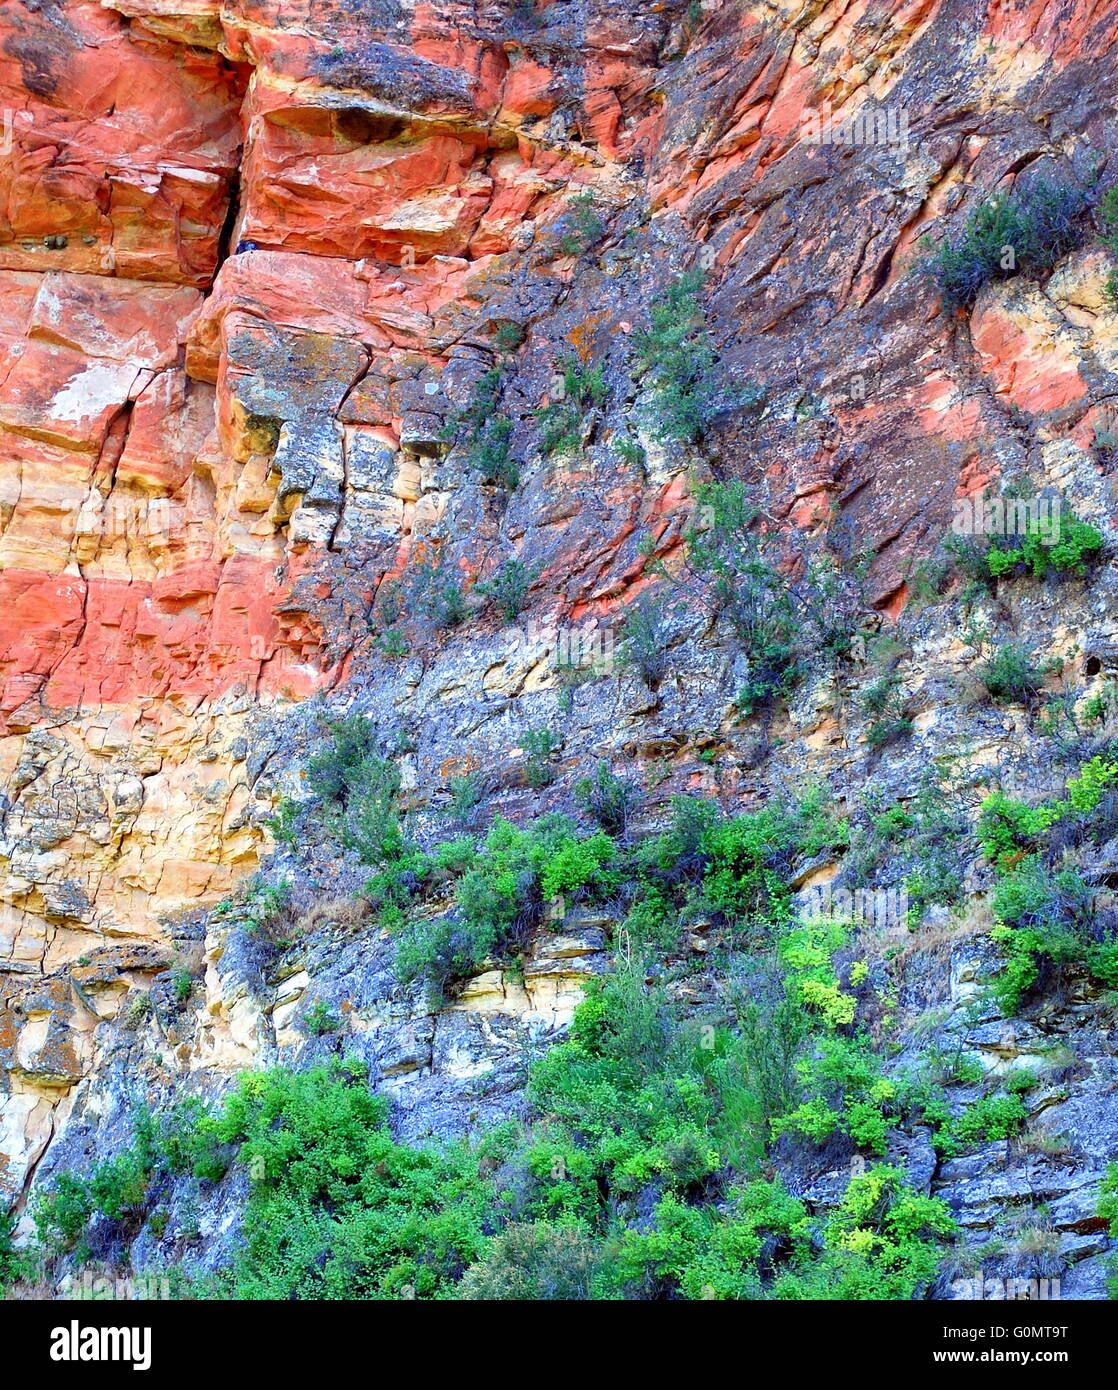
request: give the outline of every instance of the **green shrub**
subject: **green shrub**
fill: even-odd
[[[713,824],[703,839],[708,863],[703,882],[704,897],[713,907],[746,926],[756,923],[768,928],[788,920],[790,898],[781,869],[795,844],[789,817],[780,810],[767,809]]]
[[[507,960],[518,955],[542,915],[544,903],[558,896],[583,892],[598,894],[610,891],[616,880],[608,867],[615,853],[611,840],[600,834],[581,840],[573,823],[561,816],[542,816],[530,830],[520,830],[498,815],[477,853],[471,857],[456,889],[456,912],[442,918],[411,917],[400,924],[395,969],[402,982],[424,979],[437,999],[457,982],[472,975],[490,958]]]
[[[583,426],[584,416],[605,403],[608,393],[601,364],[585,365],[572,356],[562,362],[563,382],[562,397],[537,413],[536,417],[540,427],[540,450],[547,458],[556,453],[573,454],[581,448],[584,433]]]
[[[941,1157],[950,1158],[986,1143],[1009,1138],[1018,1133],[1029,1114],[1019,1094],[983,1096],[933,1135],[933,1146]]]
[[[896,1109],[897,1087],[881,1075],[881,1065],[864,1034],[852,1038],[840,1036],[817,1037],[812,1054],[795,1064],[800,1089],[809,1099],[773,1121],[773,1136],[788,1133],[798,1134],[821,1145],[837,1134],[845,1134],[859,1147],[881,1155],[886,1152],[890,1113]],[[823,1018],[833,1028],[836,1020]]]
[[[450,815],[461,824],[467,824],[473,817],[474,813],[484,800],[486,793],[486,785],[484,777],[478,771],[450,777],[448,785],[451,797]]]
[[[524,608],[531,587],[543,570],[539,565],[529,566],[517,558],[504,560],[489,580],[476,583],[477,592],[490,599],[508,623],[514,622]]]
[[[736,701],[744,716],[764,708],[790,693],[806,670],[810,654],[836,658],[851,650],[853,632],[863,604],[864,566],[860,561],[851,572],[842,570],[834,556],[813,559],[805,566],[802,580],[796,584],[767,561],[756,525],[761,512],[747,497],[743,482],[702,484],[696,491],[700,523],[686,533],[687,565],[694,582],[705,592],[711,610],[729,624],[748,662],[748,674]]]
[[[910,734],[913,728],[913,722],[906,714],[906,702],[898,674],[890,670],[870,684],[861,695],[862,709],[873,718],[867,732],[866,739],[868,746],[876,750]]]
[[[402,782],[397,764],[373,755],[366,758],[361,769],[360,778],[353,786],[341,826],[341,840],[344,845],[356,851],[362,863],[376,866],[400,857],[406,849],[397,808],[397,798]]]
[[[1078,776],[1069,780],[1067,784],[1070,804],[1076,813],[1084,817],[1095,810],[1107,789],[1113,786],[1118,777],[1118,763],[1107,761],[1103,756],[1096,756],[1083,765]]]
[[[1109,1223],[1109,1232],[1112,1239],[1118,1238],[1118,1163],[1111,1162],[1108,1166],[1105,1176],[1101,1184],[1098,1207],[1098,1215]]]
[[[404,634],[399,628],[389,628],[378,634],[375,640],[375,647],[385,656],[395,659],[408,655],[410,647]]]
[[[998,520],[1006,525],[1006,534],[995,533],[978,536],[951,535],[944,541],[944,548],[954,559],[959,569],[973,581],[992,589],[998,579],[1029,575],[1039,579],[1070,576],[1084,578],[1103,550],[1104,538],[1099,529],[1076,518],[1064,500],[1052,504],[1053,512],[1048,528],[1040,527],[1038,518],[1029,513],[1030,503],[1024,495],[1008,495],[989,500],[989,505],[1006,514]],[[1017,513],[1023,510],[1026,514],[1023,520]]]
[[[995,578],[1014,573],[1031,573],[1034,577],[1043,578],[1050,574],[1084,576],[1102,548],[1104,541],[1102,533],[1094,526],[1073,518],[1062,523],[1060,539],[1055,545],[1046,545],[1038,534],[1029,532],[1017,538],[1017,544],[1004,547],[994,542],[987,553],[986,562],[990,575]]]
[[[591,365],[581,362],[576,356],[565,358],[562,364],[565,399],[577,406],[586,409],[604,404],[608,396],[608,388],[604,379],[604,369],[600,363]]]
[[[52,1180],[50,1187],[40,1192],[33,1215],[39,1240],[48,1252],[54,1253],[72,1250],[85,1231],[95,1206],[91,1193],[89,1182],[65,1170]]]
[[[1118,187],[1111,187],[1100,201],[1099,209],[1104,231],[1102,240],[1113,258],[1118,262]],[[1112,306],[1118,306],[1118,269],[1114,269],[1109,276],[1105,286],[1105,293]]]
[[[692,444],[702,436],[711,416],[716,392],[713,377],[715,355],[705,323],[699,296],[705,273],[697,269],[682,275],[650,304],[651,328],[634,336],[635,358],[651,393],[652,431],[663,441]]]
[[[826,1027],[832,1029],[853,1023],[857,1000],[842,991],[832,961],[833,955],[845,945],[849,935],[848,927],[840,921],[819,917],[789,929],[779,942],[779,956],[788,969],[786,984],[791,1000],[809,1011],[817,1012]]]
[[[183,966],[178,966],[171,973],[171,985],[173,996],[178,1004],[183,1005],[189,1000],[194,986],[194,980],[189,969]]]
[[[218,905],[214,910],[214,916],[220,919],[228,918],[251,936],[275,939],[277,923],[281,922],[290,901],[291,889],[289,883],[268,884],[258,877],[246,881],[234,897]]]
[[[510,321],[499,324],[494,336],[494,344],[501,352],[512,352],[524,342],[527,336],[526,330],[522,324]]]
[[[594,194],[588,189],[571,197],[564,219],[567,228],[560,237],[560,244],[565,253],[571,255],[581,255],[588,251],[600,241],[605,231],[604,225],[597,213]]]
[[[582,417],[577,409],[565,400],[551,404],[537,412],[536,418],[540,428],[540,448],[543,455],[549,458],[556,454],[572,454],[578,451],[582,443]]]
[[[1035,848],[1038,839],[1061,818],[1060,807],[1047,804],[1031,808],[998,792],[990,795],[981,804],[978,825],[978,837],[985,854],[1001,871],[1008,871],[1029,851]]]
[[[30,1276],[32,1263],[28,1255],[17,1248],[14,1237],[15,1227],[15,1218],[10,1212],[0,1211],[0,1299],[2,1299],[11,1285]]]
[[[457,1288],[454,1296],[463,1300],[514,1301],[590,1300],[603,1257],[600,1249],[583,1229],[544,1222],[510,1224],[493,1238],[483,1259],[469,1268]]]
[[[89,1187],[95,1209],[112,1220],[121,1220],[142,1210],[152,1175],[153,1157],[140,1144],[113,1159],[97,1164],[92,1170]]]
[[[298,803],[288,796],[280,796],[277,801],[274,815],[268,819],[266,824],[278,844],[295,845],[298,841],[297,823],[300,810]]]
[[[395,1143],[386,1124],[387,1102],[367,1090],[361,1064],[352,1061],[297,1073],[279,1070],[243,1074],[221,1112],[201,1123],[221,1143],[238,1145],[236,1162],[249,1171],[251,1186],[244,1217],[244,1244],[221,1281],[228,1296],[241,1299],[388,1299],[406,1296],[424,1299],[450,1294],[459,1276],[485,1251],[484,1221],[495,1197],[490,1182],[479,1176],[478,1156],[462,1144],[415,1149]]]
[[[946,237],[918,268],[935,283],[946,310],[970,307],[985,283],[1021,272],[1032,275],[1044,274],[1082,240],[1082,218],[1089,205],[1089,195],[1076,187],[1041,180],[1028,189],[990,196],[976,208],[956,238]]]
[[[663,604],[661,600],[645,595],[639,598],[624,618],[621,631],[623,660],[625,665],[636,671],[650,689],[654,689],[665,676],[667,668],[667,654]]]
[[[494,367],[484,373],[475,385],[470,404],[450,420],[447,427],[450,437],[459,439],[463,448],[467,467],[479,474],[483,482],[501,486],[512,492],[519,485],[520,477],[518,465],[512,456],[511,446],[515,422],[499,408],[504,384],[500,367]]]
[[[366,775],[366,765],[376,754],[376,738],[374,726],[365,716],[354,714],[328,723],[331,741],[328,746],[311,757],[306,768],[307,782],[312,792],[323,801],[329,803],[344,803],[355,788],[363,786]]]
[[[339,1031],[342,1026],[342,1022],[325,1000],[317,1000],[307,1012],[305,1023],[307,1031],[313,1036],[321,1036]]]
[[[636,804],[639,796],[635,783],[619,778],[611,772],[608,762],[603,760],[598,763],[593,777],[580,779],[575,783],[574,794],[577,805],[610,834],[623,834],[627,826],[629,816]]]
[[[638,467],[643,465],[646,459],[646,451],[639,441],[628,435],[617,437],[614,447],[618,456],[622,462],[631,467]]]
[[[682,1202],[672,1193],[658,1201],[651,1223],[626,1230],[600,1281],[607,1297],[623,1298],[754,1299],[764,1297],[760,1269],[767,1248],[791,1248],[801,1259],[807,1246],[808,1222],[804,1205],[789,1195],[781,1183],[756,1181],[737,1191],[725,1212],[719,1215]]]
[[[1059,964],[1087,960],[1091,947],[1086,928],[1090,916],[1091,893],[1074,869],[1049,870],[1037,856],[1028,856],[997,881],[992,904],[996,924],[991,934],[1006,953],[1006,966],[995,986],[999,1004],[1006,1013],[1015,1013],[1024,995],[1034,986],[1045,960]]]
[[[906,1185],[902,1169],[879,1164],[850,1182],[842,1200],[823,1226],[823,1252],[804,1260],[800,1269],[777,1277],[772,1296],[780,1300],[909,1300],[919,1295],[933,1281],[940,1258],[940,1242],[952,1236],[958,1228],[944,1200],[918,1194]]]
[[[534,790],[538,791],[551,784],[556,775],[551,760],[552,755],[559,748],[559,741],[548,728],[526,730],[522,740],[523,747],[527,757],[525,771],[525,776],[529,786]]]
[[[978,676],[991,697],[999,703],[1016,703],[1029,704],[1036,700],[1044,673],[1033,664],[1029,653],[1018,644],[1005,644],[997,647],[978,669]]]
[[[86,1178],[64,1170],[52,1179],[50,1187],[39,1194],[33,1215],[39,1239],[47,1253],[52,1255],[78,1249],[79,1263],[83,1257],[84,1243],[79,1244],[95,1211],[115,1222],[138,1222],[155,1172],[160,1161],[157,1129],[152,1115],[142,1105],[133,1112],[134,1143],[111,1158],[95,1163]]]
[[[411,576],[411,599],[420,612],[438,628],[447,629],[460,625],[470,615],[463,585],[442,560],[437,563],[425,563],[416,567]]]

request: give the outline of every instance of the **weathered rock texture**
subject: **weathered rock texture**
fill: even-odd
[[[580,979],[602,967],[602,923],[576,924],[544,943],[524,983],[483,975],[448,1013],[431,1017],[386,973],[385,944],[320,923],[278,979],[233,949],[203,912],[261,865],[276,793],[299,795],[298,765],[318,726],[306,699],[318,690],[414,740],[402,766],[414,816],[436,818],[448,776],[483,767],[505,814],[564,804],[572,774],[600,754],[663,774],[643,812],[651,823],[671,792],[702,787],[740,808],[813,775],[851,799],[871,778],[899,798],[932,753],[1031,780],[1046,772],[1022,716],[962,707],[951,690],[975,658],[953,609],[906,616],[913,566],[942,536],[955,498],[1022,470],[1064,488],[1083,517],[1110,530],[1114,484],[1091,441],[1118,392],[1118,315],[1102,294],[1110,261],[1096,245],[1070,255],[1045,283],[1012,278],[984,290],[970,315],[945,315],[911,266],[919,236],[952,227],[991,190],[1040,171],[1113,182],[1117,9],[1088,0],[926,0],[487,3],[301,0],[12,0],[0,17],[0,104],[11,143],[0,167],[0,997],[0,1190],[22,1202],[35,1171],[78,1156],[121,1104],[122,1075],[146,1076],[156,1096],[187,1072],[204,1088],[238,1068],[312,1047],[300,1022],[311,997],[339,1003],[415,1131],[463,1128],[516,1098],[524,1039],[563,1025]],[[395,578],[437,556],[468,585],[513,553],[539,568],[523,621],[606,634],[661,562],[677,557],[697,478],[744,478],[786,536],[806,535],[836,511],[870,565],[863,632],[899,621],[915,744],[874,759],[854,700],[863,672],[815,678],[765,732],[733,720],[736,658],[697,612],[674,622],[671,674],[654,696],[628,671],[575,688],[567,716],[552,665],[485,611],[451,635],[416,629],[408,656],[392,659],[372,643],[368,618]],[[631,380],[631,337],[654,294],[701,253],[725,404],[700,455],[646,436],[644,466],[621,461],[617,440],[640,433],[641,382]],[[445,429],[492,363],[501,328],[521,337],[504,397],[523,480],[510,497],[478,481]],[[1019,604],[983,615],[1066,658],[1116,638],[1110,575],[1087,593],[1024,586]],[[562,468],[541,456],[532,412],[553,397],[556,367],[569,354],[603,365],[610,399],[587,420],[583,456]],[[205,962],[204,1006],[167,1036],[159,1015],[129,1032],[110,1021],[177,960]],[[358,881],[324,839],[281,852],[276,871],[296,870],[303,907]],[[857,147],[810,138],[868,103],[905,114],[907,141]],[[1015,1182],[996,1154],[940,1176],[981,1223]],[[522,730],[562,723],[558,782],[540,799],[523,786]],[[1113,1125],[1067,1182],[1041,1183],[1080,1234]],[[1114,1049],[1091,1032],[1094,1085],[1061,1105],[1097,1105]],[[590,191],[604,232],[581,251],[571,195]],[[734,405],[747,382],[764,386],[762,406]],[[1102,1248],[1090,1232],[1067,1255],[1086,1259]],[[718,782],[696,753],[717,750]]]

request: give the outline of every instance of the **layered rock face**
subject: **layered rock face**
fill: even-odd
[[[949,525],[955,502],[1017,473],[1059,488],[1109,537],[1115,499],[1104,437],[1118,396],[1118,313],[1105,291],[1112,259],[1090,235],[1046,276],[994,279],[966,312],[946,313],[914,267],[921,236],[956,230],[986,195],[1043,176],[1093,188],[1113,184],[1116,9],[1088,1],[871,0],[454,2],[293,0],[15,0],[0,17],[0,848],[0,1193],[23,1208],[34,1179],[91,1151],[99,1124],[121,1124],[125,1074],[168,1096],[181,1082],[217,1090],[241,1067],[307,1055],[306,1003],[314,996],[341,1007],[411,1132],[460,1132],[516,1103],[524,1049],[566,1025],[582,980],[603,970],[609,921],[577,913],[531,950],[524,979],[490,970],[437,1015],[392,980],[384,933],[339,934],[337,911],[324,910],[302,953],[266,967],[207,911],[260,869],[291,878],[301,910],[359,887],[362,875],[323,831],[277,849],[269,827],[279,794],[302,799],[300,765],[321,736],[320,711],[360,710],[399,745],[403,795],[418,827],[439,825],[451,776],[483,770],[498,810],[516,820],[568,804],[572,780],[602,756],[657,779],[641,814],[654,826],[674,792],[702,790],[742,810],[813,777],[851,804],[871,782],[903,797],[930,756],[1027,783],[1051,773],[1024,713],[964,706],[952,692],[976,659],[958,605],[914,612],[914,577]],[[736,717],[742,658],[692,603],[668,627],[671,674],[654,692],[629,669],[569,688],[532,635],[571,633],[607,652],[634,601],[680,562],[697,486],[712,477],[744,480],[790,573],[825,531],[865,560],[859,638],[895,633],[916,744],[875,755],[856,698],[867,667],[815,671],[788,708],[759,725]],[[648,389],[632,353],[655,296],[698,263],[721,391],[700,448],[668,443],[644,422]],[[976,614],[1102,688],[1116,631],[1110,572],[1053,600],[1039,585]],[[1028,1190],[1065,1203],[1066,1259],[1095,1260],[1106,1244],[1088,1210],[1118,1126],[1103,1116],[1075,1176],[1050,1172],[1003,1192],[977,1163],[953,1178],[977,1229]],[[460,628],[413,621],[403,652],[384,640],[395,595],[424,567],[455,576],[471,606]],[[497,369],[517,487],[500,486],[473,465],[457,428]],[[176,961],[204,974],[203,1003],[185,1020],[123,1028],[125,1013]],[[562,401],[564,365],[601,368],[605,391],[578,414],[576,448],[542,449],[539,411]],[[966,937],[931,986],[916,963],[912,997],[957,1010],[943,1027],[965,1031],[966,979],[990,962]],[[519,627],[504,627],[473,586],[515,557],[531,581]],[[563,726],[554,782],[538,798],[525,782],[524,729]],[[1084,1022],[1089,1081],[1043,1108],[1084,1106],[1114,1065],[1108,1038]],[[855,114],[877,113],[879,139],[850,138]],[[1097,1267],[1078,1296],[1102,1289]]]

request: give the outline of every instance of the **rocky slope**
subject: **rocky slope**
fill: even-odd
[[[428,847],[466,829],[574,810],[573,787],[601,758],[643,790],[624,833],[632,842],[665,826],[675,794],[707,795],[733,816],[825,784],[840,814],[910,807],[928,776],[967,828],[994,787],[1035,804],[1107,749],[1118,648],[1112,563],[1118,328],[1102,207],[1114,182],[1116,10],[1100,2],[630,0],[272,3],[267,0],[18,0],[0,16],[0,101],[8,147],[0,166],[0,1191],[29,1232],[36,1191],[128,1142],[134,1100],[221,1095],[242,1069],[356,1052],[389,1096],[399,1139],[476,1134],[525,1109],[526,1062],[563,1034],[587,978],[609,972],[626,946],[624,903],[577,900],[536,927],[515,964],[497,954],[436,1007],[393,969],[394,936],[359,893],[370,873],[308,784],[306,767],[341,714],[362,715],[397,772],[409,833]],[[985,985],[1005,964],[989,934],[995,870],[968,829],[952,841],[960,887],[858,941],[892,1019],[865,1015],[890,1071],[937,1047],[981,1064],[945,1079],[957,1110],[1014,1065],[1038,1070],[1023,1132],[938,1156],[920,1124],[898,1126],[889,1143],[915,1185],[944,1197],[962,1226],[960,1266],[1061,1277],[1064,1297],[1104,1297],[1109,1241],[1098,1190],[1118,1146],[1118,1076],[1105,981],[1073,965],[1011,1012]],[[794,688],[756,712],[739,698],[757,665],[712,607],[693,552],[710,481],[744,483],[776,574],[799,586],[813,623]],[[1028,478],[1106,538],[1087,574],[1016,575],[976,586],[940,557],[958,502]],[[956,239],[993,192],[1081,189],[1073,236],[1041,273],[1006,264],[955,311],[918,267],[921,237]],[[104,1232],[101,1256],[152,1268],[199,1261],[180,1208],[190,1198],[211,1265],[233,1241],[245,1192],[232,1180],[167,1196],[163,1231]],[[700,427],[665,430],[645,336],[665,301],[708,347]],[[825,1211],[848,1180],[850,1153],[786,1141],[769,1156],[795,1193]],[[658,968],[684,1006],[700,1009],[719,994],[709,932],[694,922]],[[665,665],[651,680],[626,660],[626,614],[670,591],[652,641]],[[794,890],[856,884],[847,844],[802,855],[787,871]],[[1035,665],[1027,695],[1000,699],[979,677],[983,661],[1017,644]],[[913,891],[903,834],[870,867],[874,888]],[[520,561],[528,591],[509,622],[482,587]],[[1076,864],[1100,895],[1113,877],[1112,837],[1099,833]],[[266,941],[243,925],[268,885],[286,884]],[[551,733],[546,776],[533,776],[530,730]],[[881,115],[873,141],[842,137],[856,112]],[[707,273],[693,296],[664,301],[695,266]],[[315,1007],[345,1024],[315,1030]]]

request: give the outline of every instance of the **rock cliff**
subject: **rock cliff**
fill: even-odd
[[[887,1159],[958,1224],[921,1292],[946,1298],[959,1271],[1061,1278],[1065,1299],[1107,1296],[1107,1165],[1118,1156],[1112,938],[1118,730],[1114,461],[1118,456],[1118,209],[1114,197],[1117,10],[1097,0],[555,0],[101,0],[13,0],[0,18],[0,1191],[28,1239],[38,1196],[132,1143],[137,1102],[159,1115],[191,1096],[217,1104],[244,1070],[360,1057],[403,1145],[469,1139],[540,1114],[528,1071],[565,1037],[586,981],[639,967],[682,1019],[722,1026],[744,949],[703,841],[704,893],[670,903],[674,932],[636,941],[645,887],[577,874],[553,896],[534,884],[508,937],[444,956],[441,977],[399,969],[401,919],[457,921],[452,840],[563,813],[635,855],[680,816],[678,796],[701,797],[729,821],[815,798],[834,829],[765,862],[804,912],[811,893],[865,890],[895,905],[825,951],[858,1014],[825,1017],[836,1037],[869,1039],[887,1088],[934,1070],[952,1121],[897,1098],[882,1143],[779,1118],[757,1163],[823,1221],[868,1162]],[[229,1257],[247,1200],[244,1174],[213,1180],[149,1175],[147,1204],[93,1217],[92,1255],[112,1268],[214,1271]],[[1006,883],[1026,872],[1075,875],[1088,904],[1058,919],[1084,948],[1005,941],[1056,917],[1008,913]],[[427,857],[406,885],[355,809],[360,792]],[[995,795],[1052,817],[991,841]],[[1019,502],[1045,544],[1010,552],[1005,507]],[[643,1231],[666,1188],[649,1175],[629,1224]],[[43,1275],[52,1290],[76,1271],[72,1241]],[[1013,998],[1006,972],[1024,958],[1037,968]],[[664,1276],[640,1296],[676,1296],[687,1285]],[[1005,1125],[980,1119],[1004,1098]]]

